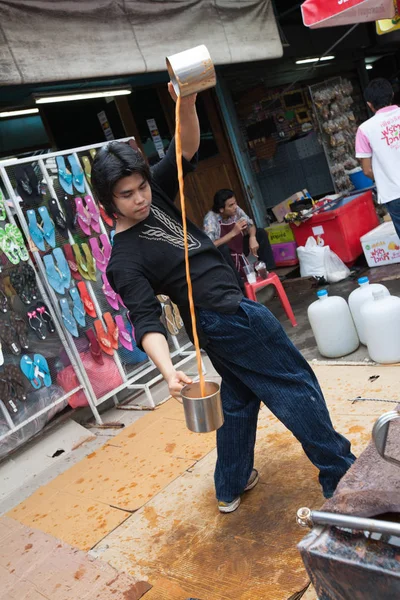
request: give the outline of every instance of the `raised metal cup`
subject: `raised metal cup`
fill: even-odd
[[[183,402],[186,424],[189,430],[198,433],[206,433],[214,431],[220,428],[224,422],[224,418],[219,384],[213,382],[205,381],[206,391],[206,397],[201,397],[200,383],[198,382],[187,385],[181,390],[181,395]]]
[[[194,48],[166,57],[167,69],[176,94],[183,97],[203,91],[216,85],[216,76],[214,66],[206,46],[201,45]]]

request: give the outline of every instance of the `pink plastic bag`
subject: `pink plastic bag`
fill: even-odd
[[[120,386],[123,381],[113,358],[103,354],[104,365],[100,365],[93,360],[90,352],[80,354],[82,362],[95,394],[98,399]],[[69,392],[80,384],[73,367],[70,365],[58,373],[57,378],[58,384],[63,388],[65,392]],[[69,403],[72,408],[87,406],[88,402],[85,392],[80,390],[69,398]]]

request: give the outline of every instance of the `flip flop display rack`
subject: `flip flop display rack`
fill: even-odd
[[[15,220],[0,188],[0,459],[38,433],[52,417],[67,406],[70,397],[76,393],[82,392],[85,382],[81,376],[74,358],[45,289],[30,258],[19,224]],[[75,387],[66,392],[57,382],[57,374],[67,364],[77,373]]]
[[[70,395],[69,403],[74,407],[90,404],[97,421],[101,422],[97,409],[100,404],[111,397],[118,404],[117,394],[125,390],[136,390],[145,392],[149,406],[155,406],[150,387],[162,378],[152,362],[136,345],[134,332],[121,298],[115,294],[107,280],[105,272],[112,248],[113,222],[95,202],[91,189],[91,165],[97,151],[103,144],[96,145],[0,163],[0,174],[34,260],[36,270],[43,282],[56,320],[64,336],[77,368],[67,365],[53,374],[57,385]],[[193,348],[184,330],[178,309],[166,296],[160,296],[163,319],[169,333],[169,345],[173,362],[180,367],[194,357]],[[13,243],[24,247],[23,240],[11,232]],[[36,311],[36,315],[31,317],[32,327],[42,315]],[[82,379],[84,383],[84,390],[74,391]],[[0,248],[7,245],[0,232]]]

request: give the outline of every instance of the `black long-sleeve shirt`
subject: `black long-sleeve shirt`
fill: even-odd
[[[136,341],[139,347],[145,333],[157,332],[168,335],[160,320],[161,307],[155,295],[165,294],[179,307],[189,337],[193,340],[188,299],[188,292],[185,274],[183,234],[181,211],[173,204],[178,188],[177,169],[175,155],[175,145],[173,141],[164,158],[152,169],[152,206],[148,218],[126,230],[115,235],[111,257],[107,269],[107,277],[112,287],[121,297],[128,310],[135,329]],[[190,269],[192,279],[194,303],[196,308],[231,314],[236,312],[243,296],[234,273],[219,251],[204,232],[188,220],[188,234]],[[195,165],[183,159],[184,175],[195,169]],[[207,340],[198,323],[199,343],[205,348]]]

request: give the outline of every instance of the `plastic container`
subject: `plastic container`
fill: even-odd
[[[351,266],[363,252],[360,239],[364,235],[376,227],[379,223],[374,207],[371,191],[343,198],[338,202],[332,201],[332,207],[313,216],[301,225],[290,224],[298,246],[305,246],[307,239],[311,236],[318,238],[318,242],[330,246],[331,250],[337,254],[346,265]]]
[[[360,190],[366,189],[374,186],[374,182],[364,174],[361,168],[357,166],[357,168],[347,173],[355,189]]]
[[[310,305],[308,309],[308,317],[317,345],[319,351],[322,356],[330,358],[337,358],[348,355],[356,350],[359,346],[359,340],[355,326],[347,303],[343,298],[336,296],[329,297],[326,290],[317,291],[318,300]]]
[[[370,267],[374,267],[391,264],[400,263],[400,240],[396,232],[392,221],[388,221],[380,225],[365,235],[361,237],[361,243],[367,262]]]
[[[368,350],[370,356],[373,361],[383,364],[391,364],[400,362],[400,298],[393,296],[387,296],[383,290],[379,290],[373,293],[373,300],[366,302],[361,309],[361,314],[363,319]]]
[[[298,264],[298,258],[296,248],[296,242],[286,242],[272,245],[271,247],[276,267],[293,266]]]
[[[274,223],[274,224],[266,228],[269,240],[271,245],[295,241],[294,236],[289,224],[285,223]]]
[[[384,292],[385,296],[389,296],[390,294],[386,287],[380,284],[370,284],[368,277],[363,277],[358,279],[359,287],[350,294],[348,301],[350,309],[357,331],[360,340],[362,344],[367,345],[363,319],[361,315],[361,307],[367,302],[373,299],[373,292],[382,291]]]

